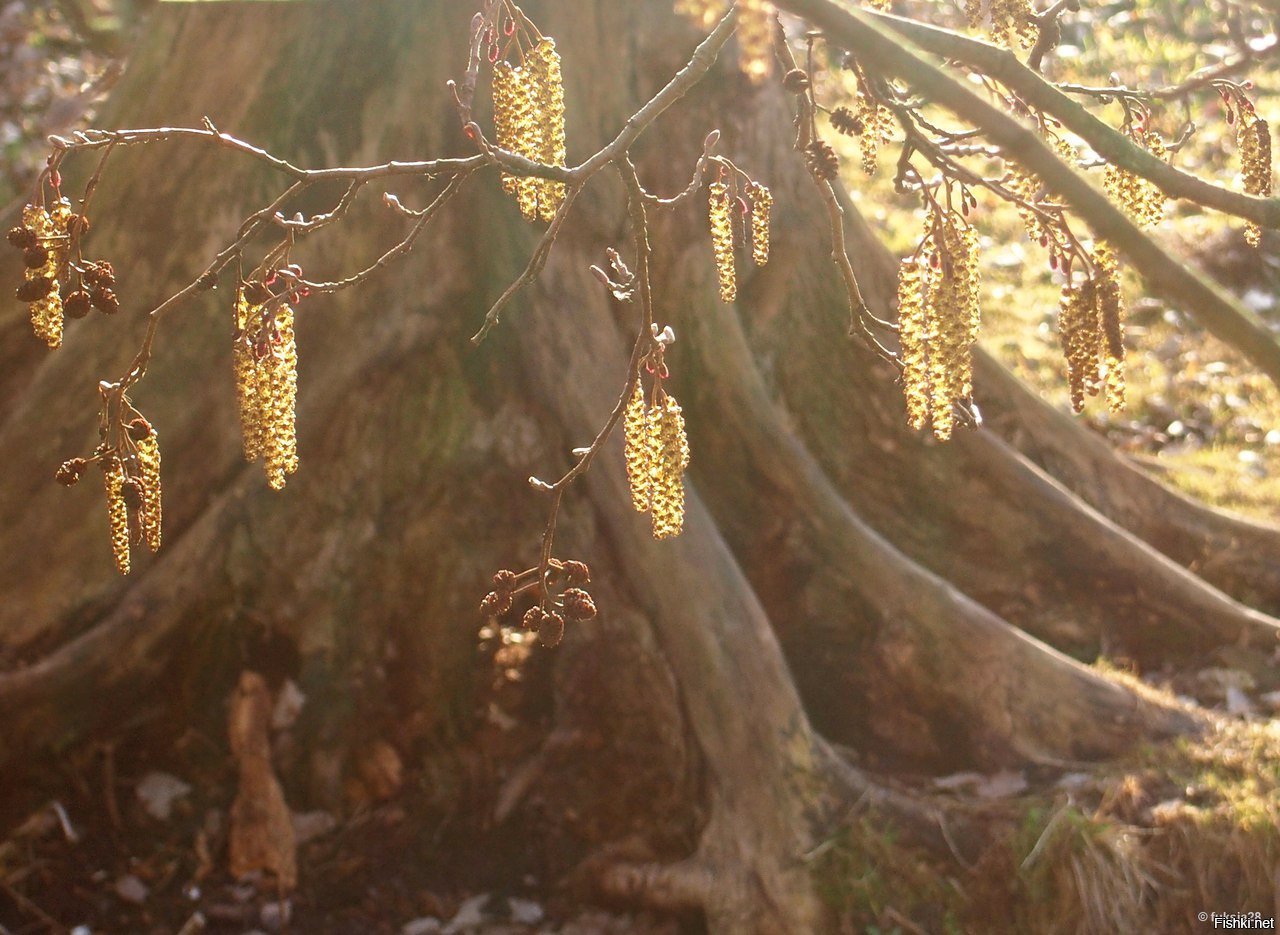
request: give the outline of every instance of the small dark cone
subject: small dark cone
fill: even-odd
[[[26,302],[34,302],[47,296],[53,288],[53,280],[47,277],[38,277],[38,278],[26,280],[19,285],[16,291],[16,296],[18,300]]]
[[[550,648],[558,646],[563,639],[565,628],[564,618],[558,613],[553,612],[544,615],[540,631],[540,639],[543,644]]]
[[[25,227],[19,226],[10,229],[7,233],[6,238],[9,244],[19,249],[27,249],[38,244],[38,238],[35,232]]]
[[[30,269],[38,269],[44,266],[48,260],[49,254],[47,249],[37,244],[24,249],[23,260],[25,266]]]
[[[62,463],[54,475],[57,482],[68,487],[74,486],[78,482],[87,463],[84,458],[73,458]]]
[[[82,319],[88,315],[92,306],[91,299],[89,293],[83,290],[77,290],[68,295],[64,303],[64,312],[67,317],[74,320]]]
[[[833,127],[840,133],[847,136],[857,136],[863,131],[863,124],[847,106],[839,106],[831,113],[830,120]]]
[[[823,140],[813,140],[806,149],[805,156],[807,167],[814,176],[821,180],[832,181],[839,175],[839,159],[831,146]]]
[[[784,89],[788,92],[794,94],[798,94],[803,92],[809,88],[810,84],[810,80],[808,74],[802,69],[796,68],[789,71],[784,75],[783,82]]]
[[[119,311],[120,307],[118,298],[112,290],[104,287],[98,287],[92,292],[90,298],[91,304],[105,314],[113,315]]]

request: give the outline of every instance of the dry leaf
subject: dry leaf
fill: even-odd
[[[270,729],[272,706],[266,683],[258,673],[244,672],[233,697],[229,721],[230,745],[239,762],[240,780],[238,794],[231,808],[229,849],[231,874],[240,877],[261,871],[274,875],[281,890],[291,890],[296,884],[296,846],[291,814],[270,762]]]

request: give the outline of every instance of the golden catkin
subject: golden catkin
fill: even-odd
[[[282,489],[286,482],[286,475],[294,473],[298,466],[296,435],[297,354],[293,328],[293,310],[285,304],[276,312],[276,322],[279,344],[259,365],[269,378],[269,406],[264,408],[264,422],[265,435],[264,466],[269,485],[276,490]]]
[[[1242,113],[1237,126],[1237,136],[1240,152],[1244,189],[1247,194],[1266,197],[1272,195],[1272,165],[1271,142],[1268,122],[1253,112]],[[1251,222],[1245,225],[1245,238],[1250,245],[1257,247],[1261,241],[1261,227]]]
[[[720,299],[725,302],[732,302],[736,297],[736,276],[732,222],[733,198],[726,183],[719,180],[709,184],[709,222],[719,283]]]
[[[140,521],[145,541],[152,552],[158,551],[161,544],[162,506],[162,491],[160,471],[161,457],[157,433],[152,428],[151,433],[136,442],[137,461],[139,468],[139,478],[142,484],[142,505],[140,515]]]
[[[499,147],[513,152],[517,151],[515,120],[517,85],[517,77],[514,69],[507,61],[499,61],[494,64],[492,79],[492,100],[496,142]],[[515,195],[518,189],[518,177],[504,172],[501,179],[503,190],[510,194]]]
[[[689,453],[682,412],[674,397],[664,393],[661,403],[650,410],[648,418],[651,463],[650,472],[652,487],[650,511],[654,538],[676,537],[682,531],[684,515],[684,497],[683,474],[689,463]]]
[[[52,287],[47,294],[31,303],[29,313],[34,334],[52,349],[59,347],[62,341],[64,320],[62,299],[58,279],[68,255],[66,224],[72,213],[69,203],[64,199],[54,204],[51,211],[36,205],[26,205],[23,212],[23,224],[40,238],[40,244],[47,252],[47,258],[43,266],[25,269],[24,276],[28,281],[44,278],[52,281]]]
[[[499,147],[536,162],[562,167],[566,164],[565,111],[561,60],[553,39],[544,36],[531,48],[520,66],[513,66],[503,60],[494,64],[492,90],[495,136]],[[550,222],[566,196],[564,183],[546,179],[519,177],[504,173],[502,181],[504,190],[515,195],[522,214],[529,220],[539,219]]]
[[[831,124],[836,131],[857,140],[861,155],[861,168],[870,177],[876,171],[878,153],[881,146],[892,141],[896,124],[892,111],[868,93],[861,75],[856,73],[852,79],[854,100],[852,109],[845,106],[837,107],[830,115]]]
[[[647,408],[641,385],[638,381],[624,416],[625,457],[632,504],[638,512],[649,512],[654,538],[669,538],[682,532],[685,500],[683,474],[691,461],[682,412],[674,397],[661,391],[661,401]]]
[[[233,361],[244,456],[247,461],[257,460],[263,452],[263,427],[261,419],[262,406],[259,401],[254,354],[253,339],[260,327],[260,306],[250,306],[241,289],[237,296],[235,333],[242,336],[234,342]]]
[[[104,485],[107,501],[112,550],[116,566],[120,573],[127,575],[130,571],[130,538],[128,509],[123,492],[126,477],[119,461],[113,458],[104,464]]]
[[[767,187],[755,182],[751,188],[751,233],[753,262],[759,267],[768,264],[770,241],[770,220],[772,197]]]
[[[1104,174],[1104,188],[1113,201],[1117,202],[1139,227],[1150,228],[1159,222],[1163,216],[1166,197],[1162,190],[1146,179],[1109,163]],[[1163,141],[1157,132],[1141,128],[1130,130],[1130,136],[1135,143],[1147,149],[1154,155],[1162,159],[1166,158],[1167,152]]]
[[[924,295],[928,277],[927,258],[908,256],[900,263],[898,285],[898,322],[900,333],[900,358],[903,365],[902,380],[909,424],[914,429],[922,429],[928,421],[931,394],[927,352],[927,313],[924,303]]]
[[[1083,410],[1086,396],[1096,394],[1099,383],[1099,375],[1096,282],[1090,277],[1079,283],[1069,282],[1064,286],[1060,300],[1059,319],[1059,337],[1067,363],[1071,407],[1077,413]]]
[[[297,350],[293,324],[293,309],[284,304],[264,323],[260,306],[247,305],[242,295],[238,300],[237,323],[244,336],[236,341],[233,354],[245,458],[252,461],[261,457],[269,486],[278,490],[285,486],[286,476],[295,472],[298,466],[296,435]]]
[[[1104,241],[1096,246],[1094,255],[1097,277],[1097,298],[1100,334],[1099,353],[1105,365],[1105,395],[1110,411],[1114,413],[1123,410],[1125,401],[1123,299],[1118,260],[1112,247]]]
[[[639,512],[648,512],[651,490],[649,472],[649,457],[647,445],[646,407],[641,383],[638,379],[624,416],[624,446],[627,474],[633,506]]]
[[[538,134],[538,154],[535,158],[545,164],[564,167],[566,163],[565,114],[563,83],[560,58],[553,39],[547,37],[540,40],[531,52],[525,67],[531,70]],[[550,222],[565,199],[565,183],[537,178],[535,184],[538,217],[545,222]]]
[[[932,207],[921,248],[900,265],[898,297],[903,383],[909,423],[917,429],[929,421],[938,440],[948,440],[954,427],[954,405],[972,396],[972,347],[980,328],[978,265],[978,239],[976,231],[954,210],[941,211]]]
[[[989,9],[991,38],[998,44],[1013,50],[1030,48],[1037,38],[1038,30],[1030,0],[990,0]]]
[[[1123,299],[1120,281],[1118,260],[1113,249],[1107,243],[1099,243],[1095,248],[1092,259],[1093,270],[1081,283],[1069,282],[1064,286],[1060,302],[1059,325],[1060,339],[1067,362],[1071,403],[1074,411],[1082,412],[1087,397],[1103,391],[1112,412],[1123,409],[1125,392],[1124,361]]]

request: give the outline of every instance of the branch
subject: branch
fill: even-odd
[[[874,13],[865,16],[893,29],[926,51],[980,70],[1019,95],[1026,103],[1057,118],[1108,162],[1148,179],[1170,197],[1183,199],[1255,222],[1266,228],[1280,228],[1280,199],[1255,197],[1220,187],[1169,165],[1102,121],[1021,62],[1013,53],[941,28],[886,14]],[[784,1],[780,5],[818,23],[843,12],[827,0]],[[827,30],[836,43],[851,40],[843,27]],[[899,73],[903,79],[912,80],[915,75]],[[1123,93],[1124,89],[1112,89],[1113,96]]]
[[[1084,177],[1068,166],[1033,131],[903,45],[880,24],[891,19],[842,8],[827,0],[777,0],[777,4],[823,30],[831,41],[851,49],[863,62],[908,82],[965,121],[984,128],[992,140],[1011,153],[1051,189],[1064,198],[1097,233],[1127,255],[1150,289],[1172,304],[1190,311],[1211,333],[1238,349],[1276,384],[1280,386],[1280,345],[1251,312],[1172,256],[1133,223]],[[1011,54],[999,53],[1013,63]]]

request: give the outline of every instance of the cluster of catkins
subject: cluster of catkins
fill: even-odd
[[[147,420],[139,416],[128,422],[119,444],[114,447],[100,446],[93,458],[103,472],[113,555],[117,570],[126,575],[131,571],[131,545],[144,542],[153,553],[161,546],[162,492],[160,473],[161,457],[157,433]],[[83,458],[74,458],[62,463],[55,476],[58,482],[68,487],[76,484],[90,462]]]
[[[1269,197],[1272,193],[1272,164],[1270,132],[1268,122],[1251,109],[1243,110],[1237,124],[1237,135],[1245,192],[1251,195]],[[1261,239],[1261,227],[1251,222],[1245,226],[1245,240],[1252,246],[1259,246]]]
[[[931,422],[934,434],[940,441],[950,437],[954,424],[953,404],[970,399],[972,392],[972,345],[977,337],[980,323],[977,232],[959,212],[931,201],[923,239],[915,252],[902,260],[899,271],[898,298],[902,377],[909,424],[918,429]],[[967,191],[960,197],[971,198]]]
[[[739,53],[739,66],[752,82],[759,84],[767,78],[772,70],[773,57],[772,46],[772,33],[775,10],[772,4],[763,0],[738,0],[738,21],[736,34]],[[677,13],[686,16],[704,29],[712,26],[728,12],[731,0],[675,0],[674,8]]]
[[[1013,50],[1031,48],[1038,35],[1038,28],[1031,0],[985,0],[964,0],[964,10],[971,27],[978,27],[984,19],[984,5],[989,23],[989,34],[997,44]]]
[[[566,163],[565,120],[564,96],[560,57],[551,38],[543,36],[525,54],[521,65],[514,66],[504,60],[495,62],[493,70],[492,93],[496,139],[500,147],[536,162],[563,167]],[[525,219],[550,222],[566,196],[564,183],[540,178],[520,177],[503,174],[503,189],[514,195]]]
[[[523,629],[539,634],[541,643],[550,647],[558,645],[563,638],[566,621],[583,621],[596,617],[597,609],[591,596],[584,588],[590,581],[589,567],[581,561],[551,559],[548,565],[547,584],[551,586],[568,585],[548,606],[542,601],[529,608],[520,619]],[[518,596],[525,591],[542,592],[537,580],[537,567],[518,574],[508,569],[499,570],[492,578],[493,590],[486,594],[480,605],[480,613],[487,617],[503,616],[511,611]]]
[[[298,357],[293,325],[293,309],[287,304],[279,304],[270,310],[267,290],[260,284],[253,283],[240,287],[236,299],[233,359],[245,460],[253,461],[261,458],[269,485],[277,491],[285,486],[286,475],[294,473],[298,466],[296,431],[296,406]],[[262,301],[256,305],[250,295]]]
[[[1162,190],[1146,179],[1112,164],[1107,164],[1104,175],[1104,186],[1107,193],[1133,220],[1139,227],[1150,228],[1160,221],[1163,216],[1166,197]],[[1132,124],[1127,128],[1128,134],[1133,141],[1161,159],[1167,158],[1167,152],[1164,142],[1158,133],[1141,122]]]
[[[872,176],[876,170],[878,153],[881,146],[892,141],[895,127],[893,113],[868,91],[865,76],[855,68],[856,81],[853,108],[841,104],[830,113],[830,121],[834,129],[843,135],[856,139],[861,153],[861,165],[865,175]]]
[[[658,387],[652,405],[647,405],[641,381],[637,379],[635,389],[626,409],[624,420],[625,457],[632,503],[636,510],[650,513],[653,537],[661,539],[676,536],[682,531],[684,516],[684,492],[683,475],[691,459],[681,409],[674,398]]]
[[[749,199],[734,194],[724,173],[709,185],[708,218],[719,283],[720,298],[725,302],[733,302],[737,294],[737,278],[735,260],[735,245],[745,240],[749,229],[752,258],[756,266],[765,266],[769,258],[770,224],[772,197],[767,187],[753,181],[744,190]],[[746,220],[740,225],[735,222],[735,215]]]
[[[1092,252],[1092,268],[1081,282],[1075,282],[1069,273],[1060,299],[1059,336],[1067,362],[1071,402],[1074,411],[1082,412],[1086,396],[1095,396],[1104,389],[1110,411],[1117,412],[1123,408],[1125,395],[1123,327],[1123,304],[1118,261],[1113,247],[1100,241]]]
[[[69,263],[72,247],[89,228],[87,218],[74,212],[69,201],[63,197],[49,207],[33,204],[25,205],[22,225],[11,229],[7,235],[8,242],[23,253],[24,279],[16,292],[17,299],[30,304],[30,318],[35,335],[51,348],[59,348],[63,335],[64,317],[76,319],[85,317],[93,306],[110,315],[120,308],[114,292],[114,272],[109,263],[88,263],[80,270]],[[66,284],[72,290],[64,296],[63,280],[69,269],[72,273]]]

